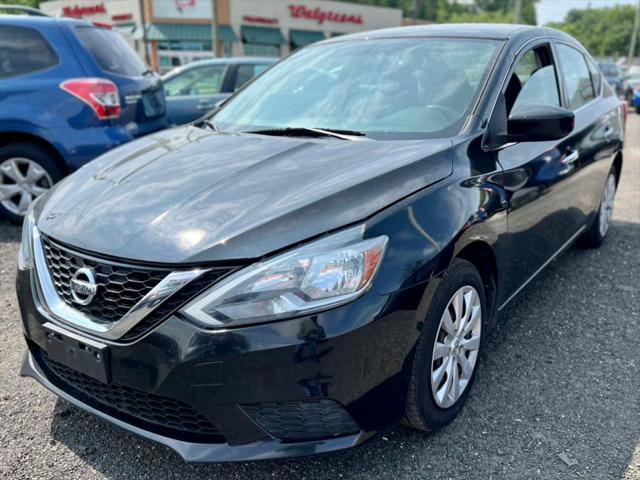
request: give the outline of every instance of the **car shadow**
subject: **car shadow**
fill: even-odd
[[[623,478],[640,440],[640,405],[638,401],[640,356],[636,344],[640,323],[637,306],[640,290],[637,281],[640,259],[637,253],[640,224],[613,222],[611,236],[600,250],[570,249],[528,286],[500,315],[498,325],[489,335],[473,391],[459,418],[440,432],[428,435],[398,426],[356,449],[317,457],[256,463],[188,465],[167,448],[131,435],[58,399],[50,428],[53,441],[63,443],[103,476],[116,480],[136,478],[280,478],[396,478],[400,471],[408,476],[443,478],[572,478]]]

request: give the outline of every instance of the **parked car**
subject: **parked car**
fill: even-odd
[[[623,88],[624,96],[628,103],[633,106],[637,106],[636,103],[636,94],[640,86],[640,66],[634,66],[629,69],[627,74],[623,83]]]
[[[170,123],[174,125],[186,124],[195,121],[204,115],[250,80],[261,73],[278,60],[278,58],[250,57],[204,60],[198,61],[176,69],[163,76],[164,88],[167,101],[167,115]]]
[[[271,68],[200,122],[151,135],[109,152],[60,183],[32,207],[25,223],[16,283],[28,349],[22,372],[73,404],[124,429],[173,448],[188,462],[260,460],[329,452],[355,446],[402,420],[422,432],[440,429],[458,416],[471,390],[488,333],[500,313],[542,270],[576,241],[590,248],[605,242],[622,167],[623,107],[586,50],[570,36],[552,29],[512,25],[428,25],[375,31],[330,39],[301,49]]]
[[[617,95],[622,96],[624,92],[622,86],[623,71],[618,65],[612,62],[599,62],[598,65],[609,85],[613,88]]]
[[[55,183],[99,155],[135,138],[166,127],[165,102],[160,78],[146,67],[123,39],[114,31],[79,20],[48,17],[36,10],[10,7],[14,10],[24,10],[31,15],[0,15],[0,215],[19,224],[32,200],[42,194]]]
[[[635,87],[633,91],[632,104],[634,108],[636,113],[640,114],[640,81]]]

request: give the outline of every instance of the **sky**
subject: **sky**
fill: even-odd
[[[635,4],[635,0],[539,0],[536,6],[537,14],[537,21],[540,26],[552,21],[563,21],[564,17],[569,10],[577,8],[587,8],[590,4],[592,8],[599,8],[617,5],[618,4]]]

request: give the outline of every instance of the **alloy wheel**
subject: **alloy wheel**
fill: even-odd
[[[599,232],[602,238],[607,234],[611,217],[612,216],[616,190],[616,181],[614,175],[610,173],[603,194],[599,215]]]
[[[0,204],[8,211],[16,215],[23,216],[26,212],[30,204],[38,197],[44,193],[53,186],[53,182],[50,176],[44,168],[32,160],[25,158],[16,157],[7,159],[0,163]]]
[[[441,408],[448,408],[455,404],[468,386],[474,371],[477,362],[481,338],[482,320],[482,311],[479,294],[474,287],[467,285],[457,290],[450,300],[442,316],[436,337],[432,354],[431,377],[432,393],[436,404]]]

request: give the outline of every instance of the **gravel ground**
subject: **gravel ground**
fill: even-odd
[[[130,479],[273,478],[284,479],[389,478],[397,479],[536,478],[640,479],[640,283],[640,115],[630,115],[622,183],[617,198],[614,224],[606,244],[598,251],[572,249],[555,262],[515,300],[502,316],[502,322],[490,336],[475,386],[461,416],[444,431],[428,436],[399,427],[357,449],[321,457],[264,463],[215,465],[185,465],[174,452],[121,431],[61,401],[33,381],[17,377],[24,351],[13,284],[19,229],[0,222],[0,479]]]

